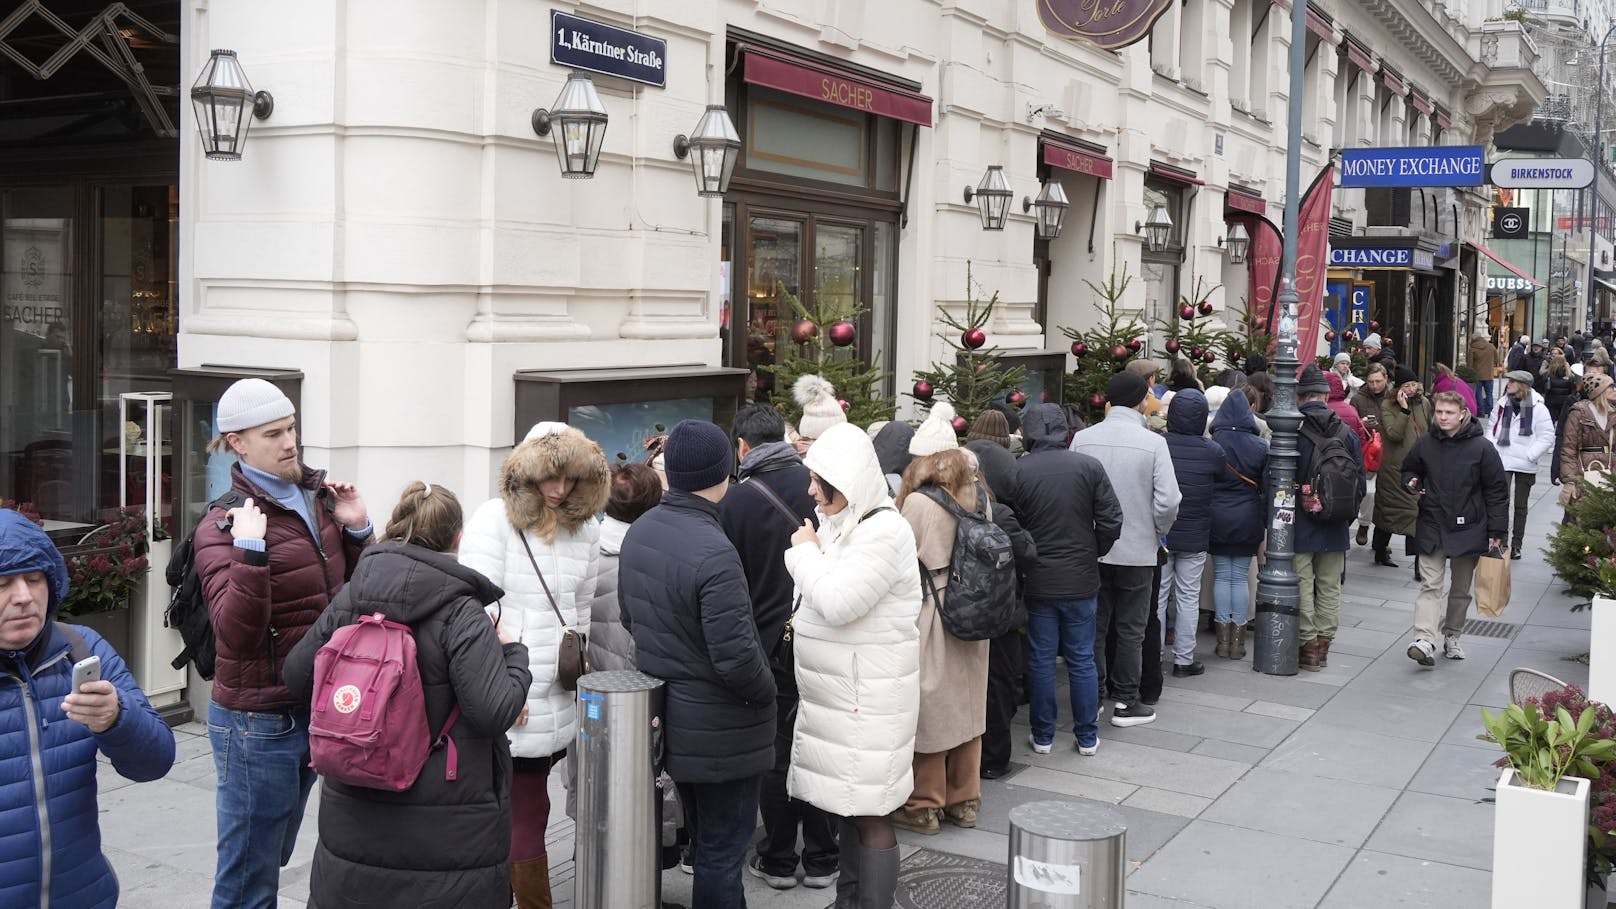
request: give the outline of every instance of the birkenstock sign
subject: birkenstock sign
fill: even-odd
[[[1132,44],[1146,37],[1159,17],[1171,8],[1173,0],[1037,0],[1040,19],[1048,31],[1067,37],[1086,39],[1105,49],[1115,50]]]

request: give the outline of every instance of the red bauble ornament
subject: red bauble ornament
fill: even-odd
[[[1334,341],[1336,337],[1336,333],[1332,330],[1333,331],[1326,331],[1324,335],[1326,341]]]
[[[1143,346],[1143,341],[1139,338],[1134,338],[1127,342],[1127,347],[1130,352],[1138,352]]]
[[[978,328],[973,328],[964,332],[961,337],[961,342],[964,347],[968,349],[975,350],[981,348],[986,342],[987,338],[985,332]]]
[[[1194,306],[1187,304],[1180,307],[1179,312],[1181,319],[1188,320],[1192,319],[1195,314]]]
[[[952,420],[951,425],[957,435],[961,435],[965,434],[969,427],[969,422],[963,417],[957,416]]]
[[[928,382],[924,380],[915,381],[912,391],[913,395],[917,400],[929,402],[933,397],[935,391],[932,385]]]
[[[798,344],[804,344],[818,335],[818,325],[807,319],[803,319],[796,322],[791,333],[792,340]]]
[[[852,323],[845,321],[839,321],[829,326],[828,335],[833,344],[839,347],[846,347],[854,342],[856,335],[856,328]]]
[[[1097,409],[1103,408],[1106,402],[1105,396],[1098,392],[1091,395],[1089,402],[1092,408]]]
[[[1019,407],[1027,401],[1027,396],[1020,389],[1011,391],[1007,397],[1008,404]]]
[[[845,399],[838,399],[838,403],[844,413],[849,411],[851,407],[851,403]]]
[[[1073,355],[1080,358],[1086,355],[1088,348],[1087,342],[1079,341],[1074,341],[1070,348]]]
[[[978,363],[974,369],[975,375],[982,375],[987,371],[989,363]]]
[[[1203,315],[1211,315],[1214,309],[1213,304],[1209,301],[1202,301],[1199,305],[1199,312]]]
[[[1380,327],[1378,321],[1371,321],[1369,324],[1371,331],[1378,331]]]
[[[1168,338],[1164,345],[1165,349],[1170,353],[1177,353],[1181,347],[1180,341],[1176,338]]]
[[[1210,364],[1214,362],[1216,358],[1214,352],[1210,350],[1205,350],[1203,354],[1202,358],[1205,363]]]
[[[1191,359],[1201,359],[1205,351],[1199,347],[1190,349],[1189,355]]]
[[[1129,355],[1129,351],[1127,347],[1119,344],[1114,346],[1110,352],[1114,360],[1121,361],[1128,359]]]

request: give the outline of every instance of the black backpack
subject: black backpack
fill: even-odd
[[[184,643],[184,648],[170,664],[175,669],[180,669],[190,662],[203,680],[212,680],[215,670],[215,641],[208,610],[195,564],[194,539],[196,531],[194,527],[176,546],[166,572],[166,579],[171,588],[170,602],[165,613],[165,627],[177,629]],[[203,515],[204,519],[216,509],[230,510],[244,504],[245,496],[231,489],[209,504]],[[219,522],[220,530],[228,526],[228,518]]]
[[[950,512],[958,521],[951,554],[945,598],[939,599],[929,571],[921,564],[921,576],[938,610],[944,629],[955,638],[965,641],[987,640],[1006,633],[1015,626],[1016,590],[1013,545],[1006,531],[990,520],[990,514],[964,510],[945,492],[933,486],[925,486],[917,490]],[[986,502],[986,492],[979,489],[979,496]]]
[[[1360,481],[1362,470],[1347,441],[1344,433],[1351,431],[1342,426],[1334,435],[1326,436],[1305,418],[1300,431],[1312,444],[1311,459],[1301,479],[1308,485],[1311,497],[1317,501],[1317,511],[1311,507],[1311,500],[1304,498],[1308,513],[1315,520],[1328,523],[1349,522],[1357,516],[1363,497]]]

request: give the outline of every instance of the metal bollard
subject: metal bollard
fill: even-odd
[[[575,902],[578,909],[661,909],[661,794],[656,782],[662,762],[664,682],[631,669],[585,674],[578,682],[578,732],[572,756],[577,762],[577,790]]]
[[[1070,802],[1044,801],[1023,804],[1010,812],[1007,909],[1122,909],[1125,897],[1125,818],[1114,809],[1085,806]]]

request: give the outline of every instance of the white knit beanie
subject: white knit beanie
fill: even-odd
[[[1371,333],[1363,339],[1362,346],[1369,348],[1382,349],[1384,346],[1381,336],[1377,333]]]
[[[938,402],[933,404],[926,418],[916,430],[908,449],[912,456],[921,457],[958,448],[958,437],[951,423],[957,414],[949,402]]]
[[[795,400],[802,409],[802,415],[797,424],[797,431],[800,437],[807,439],[817,439],[832,426],[846,422],[846,416],[836,398],[833,386],[821,376],[806,373],[795,381],[792,392]]]
[[[268,381],[256,377],[236,381],[222,394],[214,411],[220,433],[239,432],[267,424],[295,414],[295,409],[289,398],[279,389]]]

